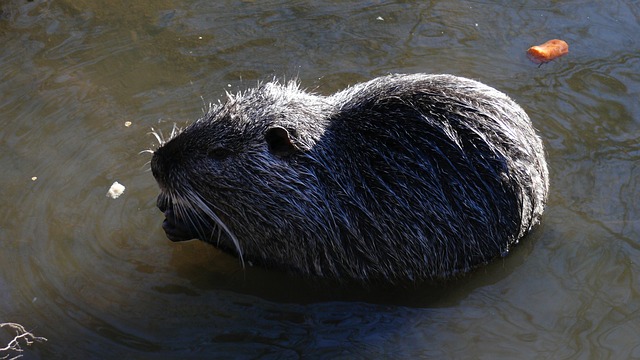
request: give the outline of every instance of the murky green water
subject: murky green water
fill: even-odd
[[[401,1],[393,2],[257,1],[52,1],[0,0],[0,322],[17,322],[50,341],[25,348],[26,358],[60,359],[117,358],[478,358],[489,359],[544,358],[640,359],[640,5],[635,1]],[[529,113],[545,141],[552,176],[551,195],[543,224],[507,257],[457,282],[411,289],[363,289],[309,281],[257,268],[242,268],[238,261],[200,242],[170,243],[160,228],[163,216],[155,207],[156,185],[148,169],[149,155],[138,153],[155,145],[150,128],[169,130],[174,122],[183,123],[201,116],[204,104],[273,77],[298,77],[303,86],[325,94],[389,72],[452,73],[481,80],[513,96]],[[554,37],[570,43],[570,55],[538,68],[526,59],[525,49]],[[115,179],[127,187],[116,201],[104,196]],[[0,329],[0,348],[10,334]]]

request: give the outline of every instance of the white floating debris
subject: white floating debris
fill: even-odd
[[[133,124],[132,123],[131,121],[127,121],[124,123],[125,127],[129,127]]]
[[[118,198],[125,190],[125,186],[124,186],[116,181],[111,185],[111,186],[106,195],[108,197],[110,197],[114,199]]]
[[[32,181],[36,181],[37,179],[36,175],[35,177],[34,175],[31,179]]]
[[[375,19],[379,21],[384,21],[384,18],[380,16],[379,16]]]

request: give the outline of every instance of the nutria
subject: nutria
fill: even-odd
[[[250,262],[313,276],[362,281],[412,281],[447,278],[461,274],[508,252],[541,218],[548,190],[548,173],[542,144],[524,110],[506,95],[479,82],[450,75],[387,75],[346,89],[328,97],[305,92],[295,83],[268,82],[236,95],[230,95],[224,103],[212,105],[203,118],[163,139],[152,157],[151,168],[161,190],[157,205],[166,217],[162,227],[173,242],[199,238]]]

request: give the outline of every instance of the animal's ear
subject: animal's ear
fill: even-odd
[[[266,130],[264,134],[267,143],[270,151],[276,155],[283,156],[287,156],[292,154],[299,150],[297,146],[293,143],[292,138],[288,130],[282,127],[278,126],[273,126]]]

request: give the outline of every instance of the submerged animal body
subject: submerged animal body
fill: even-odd
[[[464,273],[508,252],[541,218],[548,191],[548,173],[542,144],[524,110],[506,95],[479,82],[451,75],[401,74],[381,77],[348,88],[328,97],[303,92],[295,83],[270,82],[230,97],[223,103],[212,107],[205,116],[163,141],[152,157],[151,168],[161,190],[157,204],[166,217],[162,227],[173,242],[199,238],[251,262],[307,275],[363,281],[411,281],[448,278]]]

